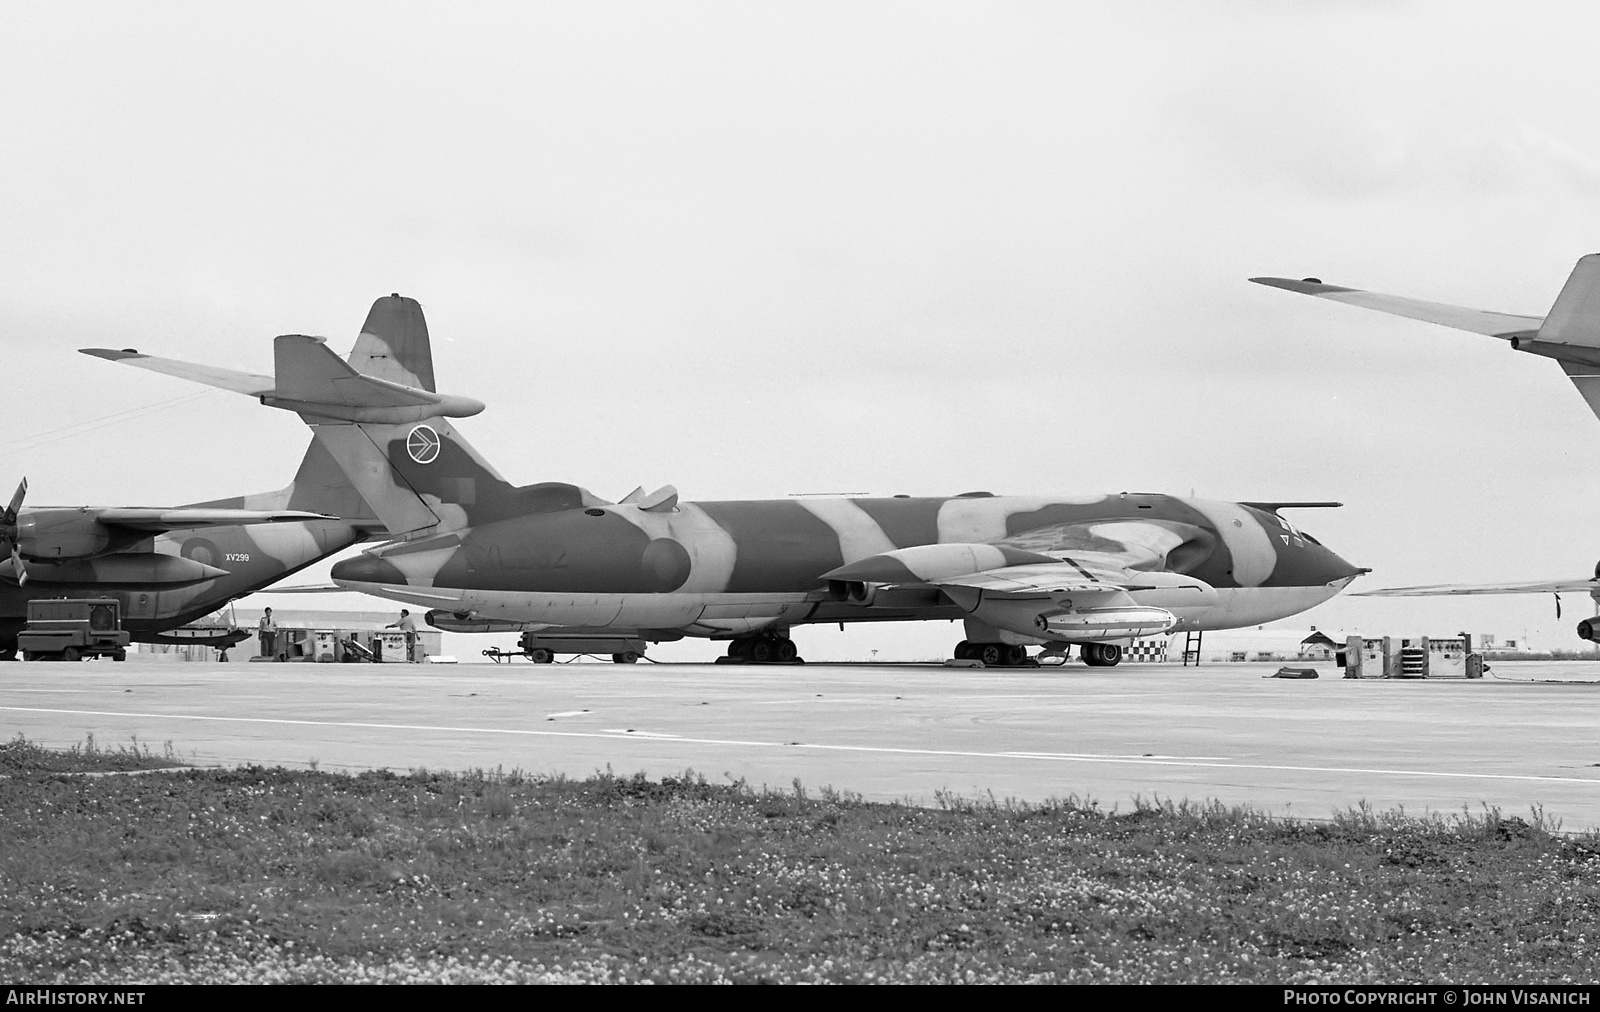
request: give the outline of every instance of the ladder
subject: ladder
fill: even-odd
[[[1192,629],[1186,632],[1182,663],[1185,667],[1189,666],[1191,657],[1195,666],[1199,666],[1201,655],[1203,631]]]

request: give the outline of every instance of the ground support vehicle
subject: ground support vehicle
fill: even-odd
[[[112,598],[44,599],[28,601],[28,620],[18,637],[18,646],[25,660],[47,660],[76,661],[86,657],[110,656],[114,661],[124,661],[131,634],[121,629],[120,601]]]

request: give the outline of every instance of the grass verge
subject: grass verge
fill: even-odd
[[[27,774],[54,773],[103,773],[128,772],[175,768],[184,765],[174,749],[171,741],[164,742],[159,754],[147,743],[141,743],[135,736],[130,744],[107,748],[99,747],[92,733],[86,736],[86,741],[63,750],[48,749],[27,741],[22,735],[0,745],[0,777]]]
[[[14,740],[4,751],[10,778],[0,782],[0,979],[31,982],[590,981],[1539,982],[1600,980],[1600,839],[1561,836],[1537,814],[1509,819],[1494,811],[1423,819],[1356,809],[1326,824],[1306,824],[1213,804],[1140,803],[1121,813],[1075,799],[1036,806],[944,798],[939,809],[870,803],[832,792],[756,790],[688,775],[658,781],[601,774],[582,781],[496,773],[338,774],[252,767],[99,778],[61,775],[61,758]]]

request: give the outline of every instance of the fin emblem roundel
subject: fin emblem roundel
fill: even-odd
[[[427,464],[433,462],[439,454],[441,447],[441,440],[437,432],[428,425],[420,424],[413,428],[407,436],[406,445],[407,452],[412,460],[420,464]]]

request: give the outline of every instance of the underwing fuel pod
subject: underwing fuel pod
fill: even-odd
[[[693,636],[728,641],[728,657],[744,661],[795,660],[791,628],[808,623],[960,619],[966,632],[954,655],[993,664],[1026,663],[1029,645],[1060,656],[1076,644],[1089,664],[1116,664],[1126,643],[1140,636],[1261,624],[1298,613],[1333,597],[1361,572],[1282,517],[1283,508],[1337,503],[1238,503],[1140,493],[1079,496],[965,494],[933,497],[829,497],[689,502],[670,486],[646,494],[641,487],[615,503],[564,482],[511,485],[485,461],[448,420],[482,408],[469,398],[420,397],[433,386],[384,359],[374,371],[352,370],[313,338],[277,338],[275,378],[89,349],[87,353],[243,392],[300,415],[396,541],[334,565],[331,577],[339,586],[429,609],[428,620],[442,628],[661,641]],[[426,324],[418,302],[393,295],[373,307],[404,323],[409,348],[428,347]],[[409,402],[384,405],[397,414],[376,414],[379,396]]]

